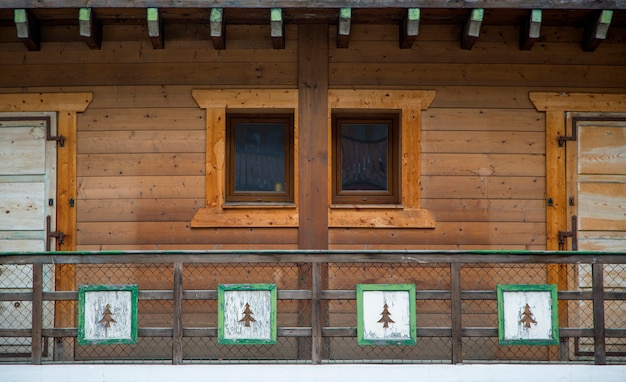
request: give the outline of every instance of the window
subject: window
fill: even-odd
[[[251,115],[247,114],[227,114],[226,151],[226,178],[225,182],[226,190],[225,196],[226,202],[293,202],[293,116],[280,114]]]
[[[340,204],[396,204],[400,203],[399,138],[399,128],[398,114],[341,114],[333,115],[333,165],[333,203]]]

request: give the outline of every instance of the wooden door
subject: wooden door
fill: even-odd
[[[583,251],[595,251],[626,252],[626,114],[573,114],[568,116],[568,129],[573,140],[566,143],[566,172],[568,199],[568,231],[575,233],[570,242],[568,248]],[[626,291],[626,266],[606,264],[604,268],[604,279],[605,291]],[[626,304],[619,301],[605,301],[605,320],[607,328],[623,328],[625,323]],[[570,312],[570,318],[577,321],[573,326],[584,327],[591,327],[593,320],[591,301],[584,300],[579,302],[575,312]],[[590,264],[576,265],[575,276],[578,288],[582,290],[592,290],[591,268]],[[607,345],[607,351],[623,351],[626,343],[623,339],[615,339]],[[577,351],[593,351],[593,340],[582,340],[576,344]]]
[[[56,219],[56,141],[47,140],[47,136],[54,136],[56,129],[56,121],[55,114],[46,114],[0,113],[0,252],[19,251],[43,251],[56,249],[54,239],[46,246],[47,230],[54,231]],[[30,328],[32,316],[32,306],[30,301],[0,301],[0,327],[16,329]],[[31,292],[32,267],[24,265],[0,265],[0,290],[8,292]],[[8,337],[0,339],[0,356],[30,356],[30,338]],[[44,267],[44,288],[52,291],[53,277],[53,267]],[[48,302],[44,309],[44,325],[52,325],[53,308]]]
[[[575,140],[566,144],[567,161],[566,165],[568,196],[568,230],[575,231],[577,240],[570,249],[576,249],[576,243],[579,250],[602,251],[626,251],[626,115],[612,114],[597,115],[573,114],[568,117],[568,129]]]

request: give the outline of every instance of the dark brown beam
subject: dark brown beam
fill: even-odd
[[[212,8],[210,16],[210,34],[213,44],[214,49],[219,50],[225,49],[225,23],[223,15],[223,8]]]
[[[457,0],[406,0],[402,1],[394,0],[337,0],[315,1],[272,0],[272,7],[289,8],[332,8],[336,9],[348,7],[357,8],[395,8],[409,5],[416,8],[442,8],[465,9],[475,8],[510,9],[624,9],[623,0],[561,0],[557,1],[541,0],[508,0],[504,1],[484,0],[461,1]],[[188,0],[182,1],[162,0],[63,0],[5,0],[0,2],[0,9],[31,8],[81,8],[85,7],[104,8],[146,8],[150,7],[165,8],[204,8],[208,5],[206,0]],[[215,0],[210,3],[222,8],[259,8],[259,0]]]
[[[585,33],[583,43],[583,50],[587,52],[593,52],[600,44],[600,43],[606,39],[613,15],[613,10],[602,10],[585,28]]]
[[[40,30],[36,21],[26,9],[14,9],[14,20],[18,38],[22,41],[29,51],[40,51]]]
[[[420,8],[408,8],[406,12],[400,27],[400,49],[410,49],[413,45],[419,33],[420,13]]]
[[[92,8],[81,8],[79,11],[79,31],[81,39],[85,42],[90,49],[101,49],[102,33],[102,27],[101,23],[95,15]]]
[[[164,37],[163,33],[164,29],[162,20],[160,16],[158,8],[147,8],[147,17],[148,31],[149,37],[152,43],[153,49],[164,49]]]
[[[529,18],[524,22],[520,28],[520,50],[530,50],[535,43],[539,39],[540,35],[541,26],[542,20],[542,10],[538,9],[535,9],[530,12]]]
[[[349,42],[351,22],[351,8],[341,8],[340,10],[337,31],[337,48],[347,48]]]
[[[285,31],[281,8],[272,8],[270,16],[271,34],[274,49],[285,49]]]
[[[478,8],[472,10],[469,15],[466,21],[461,38],[461,49],[471,50],[473,46],[479,37],[484,15],[484,9]]]

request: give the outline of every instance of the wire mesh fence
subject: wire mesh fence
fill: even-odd
[[[250,261],[229,262],[208,252],[202,258],[156,254],[146,263],[138,254],[128,254],[121,263],[119,257],[100,254],[102,263],[82,262],[56,255],[53,263],[43,261],[41,318],[33,320],[33,265],[23,264],[30,259],[0,255],[0,362],[33,362],[33,322],[40,322],[43,337],[41,360],[52,363],[169,363],[176,359],[175,348],[181,347],[180,362],[189,363],[451,363],[455,358],[464,362],[596,362],[598,329],[594,317],[594,290],[592,266],[571,259],[561,264],[537,263],[530,252],[526,264],[523,255],[513,263],[500,262],[493,255],[488,262],[464,261],[461,253],[420,261],[405,261],[406,257],[391,254],[383,261],[361,261],[367,257],[345,255],[323,260],[315,254],[287,253],[284,257],[257,255]],[[498,342],[498,308],[495,289],[500,284],[544,284],[559,283],[559,327],[562,333],[559,345],[545,346],[528,345],[504,346]],[[137,306],[138,340],[133,344],[79,344],[77,340],[78,306],[77,290],[80,285],[121,285],[136,284],[140,292]],[[415,316],[417,340],[414,345],[377,344],[364,346],[357,339],[357,295],[355,290],[359,284],[412,284],[416,291]],[[218,286],[232,284],[273,284],[279,292],[276,307],[277,341],[272,344],[225,344],[218,341]],[[626,363],[626,269],[624,264],[606,263],[603,269],[603,302],[606,358],[609,363]],[[453,277],[452,262],[459,262],[460,332],[455,333]],[[175,263],[182,263],[181,284],[176,286]],[[456,339],[462,353],[453,355]],[[176,299],[176,288],[181,288],[181,300]],[[176,327],[179,320],[182,331],[177,335]],[[311,264],[321,263],[317,272]]]

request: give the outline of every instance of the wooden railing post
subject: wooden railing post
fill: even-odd
[[[320,364],[322,355],[322,345],[323,341],[322,334],[322,328],[324,324],[322,317],[322,305],[321,301],[322,291],[322,264],[318,262],[314,262],[311,267],[312,281],[311,319],[311,330],[312,353],[311,355],[313,364]]]
[[[43,292],[43,264],[32,264],[32,310],[31,333],[31,342],[32,364],[39,365],[42,363],[42,354],[43,350],[42,345],[42,326]]]
[[[595,364],[600,365],[606,365],[605,327],[604,306],[604,296],[603,273],[603,263],[596,262],[592,264],[592,275],[593,311],[594,333],[594,346]]]
[[[182,362],[183,356],[183,350],[182,337],[183,333],[182,316],[183,285],[183,263],[174,263],[174,274],[173,312],[174,315],[173,320],[173,331],[172,354],[172,363],[179,366]]]
[[[451,316],[452,356],[451,358],[452,364],[463,363],[462,346],[462,317],[461,294],[461,267],[460,263],[452,262],[450,265],[450,288],[451,310]]]

